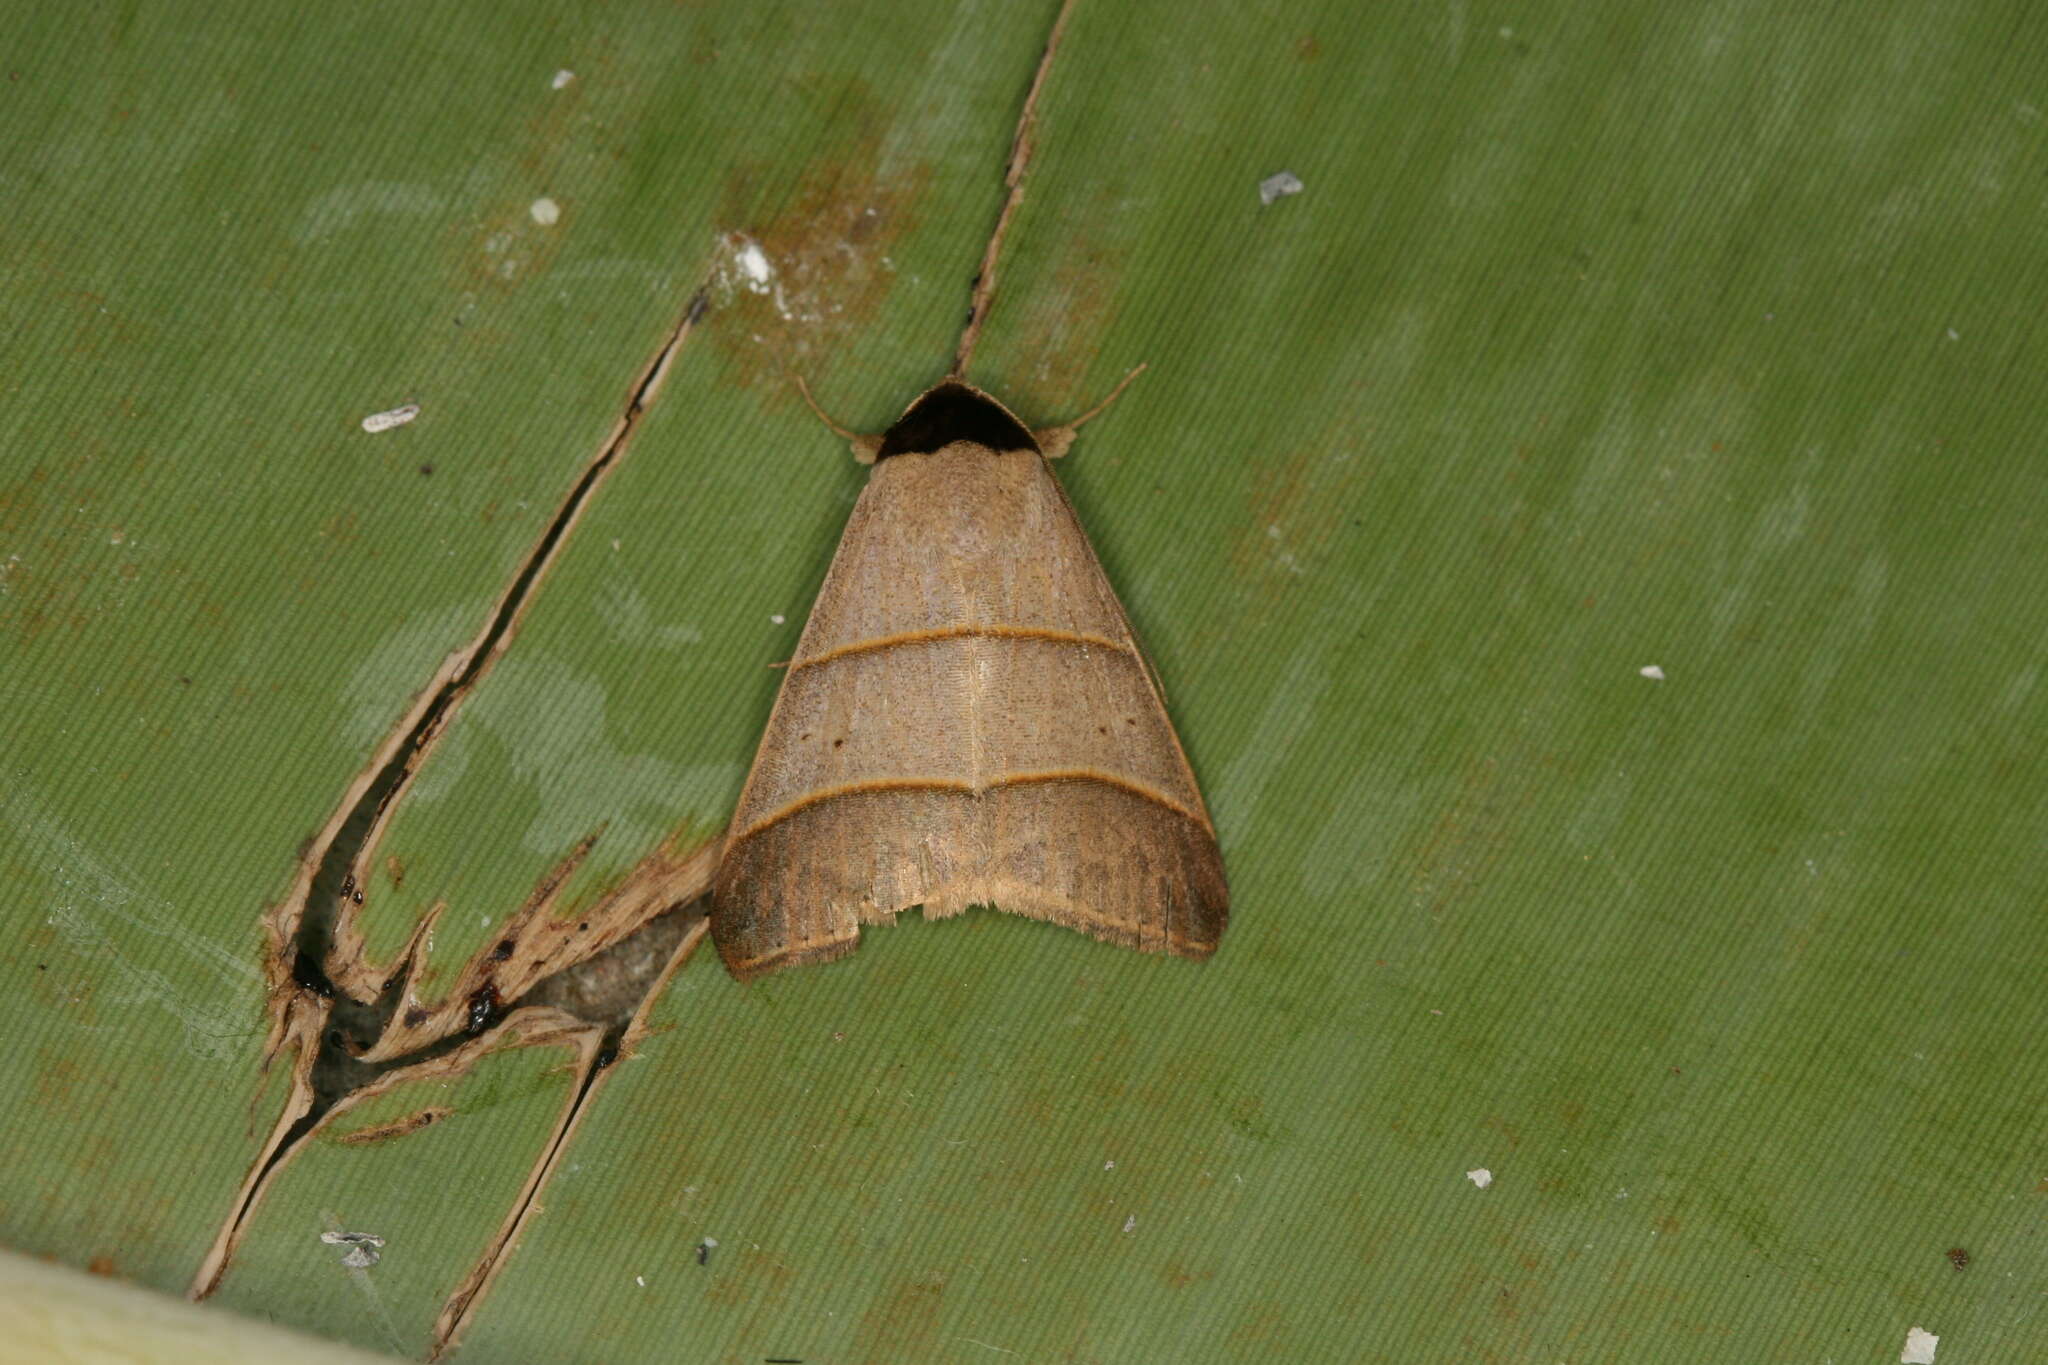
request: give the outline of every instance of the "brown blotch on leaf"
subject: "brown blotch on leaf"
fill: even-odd
[[[877,1301],[864,1314],[856,1330],[854,1355],[863,1360],[904,1360],[927,1359],[937,1354],[940,1310],[945,1283],[940,1276],[930,1275],[904,1283]]]
[[[1343,521],[1345,503],[1370,472],[1357,470],[1359,461],[1332,458],[1345,449],[1345,434],[1334,430],[1293,451],[1283,460],[1261,465],[1255,472],[1247,513],[1229,542],[1229,563],[1240,580],[1259,585],[1262,597],[1271,600],[1303,580]]]
[[[343,1143],[355,1145],[372,1143],[409,1135],[450,1117],[454,1111],[446,1106],[431,1106],[393,1121],[339,1134],[335,1140]]]
[[[790,400],[786,371],[817,373],[816,358],[867,332],[898,279],[893,247],[918,221],[917,206],[932,176],[925,161],[882,165],[888,115],[861,81],[834,91],[840,134],[819,150],[792,187],[774,167],[757,163],[738,166],[726,180],[719,221],[726,230],[710,302],[725,317],[711,332],[726,380],[740,387],[765,382]],[[749,246],[758,250],[773,274],[765,282],[746,275],[738,261]]]
[[[1970,1256],[1966,1249],[1958,1246],[1949,1249],[1945,1254],[1948,1260],[1957,1271],[1965,1270],[1970,1263]]]
[[[1059,412],[1078,394],[1092,389],[1092,367],[1117,317],[1128,264],[1125,249],[1105,242],[1100,225],[1120,221],[1114,198],[1120,192],[1106,182],[1091,198],[1058,215],[1061,221],[1040,240],[1058,254],[1049,274],[1007,273],[998,310],[1012,314],[1002,330],[1015,329],[1015,339],[1003,347],[1009,353],[1034,358],[1029,371],[1020,375],[1013,397],[1021,409],[1032,412]]]

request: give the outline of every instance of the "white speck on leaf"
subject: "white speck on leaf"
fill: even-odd
[[[341,1259],[341,1265],[353,1269],[366,1269],[377,1264],[386,1239],[373,1234],[342,1231],[325,1231],[320,1234],[321,1241],[325,1244],[348,1247]]]
[[[1666,675],[1659,665],[1652,664],[1644,666],[1638,670],[1641,676],[1656,681],[1664,681]]]
[[[406,404],[396,408],[372,414],[361,419],[361,427],[366,432],[374,434],[407,424],[416,418],[421,410],[419,404]]]
[[[1946,334],[1949,340],[1953,341],[1957,341],[1961,338],[1959,332],[1953,328],[1948,328]]]
[[[1305,187],[1302,181],[1290,171],[1282,171],[1264,179],[1259,183],[1258,190],[1262,205],[1270,205],[1281,198],[1300,193]]]
[[[646,1286],[646,1280],[644,1276],[636,1274],[635,1279],[636,1285],[643,1288]]]
[[[1493,1177],[1490,1170],[1482,1167],[1469,1170],[1464,1175],[1478,1188],[1485,1189],[1492,1183]]]
[[[1128,1216],[1123,1226],[1122,1231],[1127,1234],[1133,1232],[1137,1224],[1137,1220],[1134,1214]]]
[[[551,81],[551,88],[555,90],[561,90],[570,84],[574,79],[574,72],[568,69],[562,69],[555,72]]]
[[[1106,1171],[1115,1169],[1116,1164],[1114,1160],[1109,1160],[1105,1162],[1103,1169]]]
[[[558,203],[550,197],[540,197],[530,205],[530,215],[536,223],[542,226],[551,226],[559,221],[561,211]]]
[[[785,615],[778,613],[770,616],[771,623],[779,626],[785,624]]]
[[[1913,1326],[1909,1330],[1899,1359],[1902,1365],[1934,1365],[1939,1337],[1918,1326]]]

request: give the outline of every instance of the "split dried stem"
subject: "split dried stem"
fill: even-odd
[[[496,1012],[489,1027],[419,1039],[399,1057],[369,1057],[390,1028],[414,972],[422,965],[424,923],[396,964],[381,971],[368,961],[356,914],[369,873],[368,859],[414,778],[458,709],[510,643],[541,579],[557,558],[596,490],[620,460],[681,347],[706,309],[706,292],[699,287],[653,357],[636,375],[612,431],[574,483],[473,640],[449,655],[364,769],[352,780],[326,824],[305,849],[289,896],[265,917],[271,1022],[262,1065],[290,1050],[296,1053],[285,1107],[252,1163],[188,1290],[201,1299],[216,1289],[264,1192],[305,1140],[356,1101],[427,1067],[444,1066],[456,1075],[482,1053],[474,1047],[513,1025],[514,1006]],[[620,940],[614,933],[587,946],[586,956]],[[557,971],[573,970],[572,962],[550,962]]]
[[[1025,176],[1034,146],[1033,135],[1038,101],[1045,85],[1075,0],[1063,0],[1023,103],[1005,170],[1006,197],[975,277],[968,316],[950,373],[957,378],[965,375],[993,300],[1002,244],[1011,221],[1023,197]]]

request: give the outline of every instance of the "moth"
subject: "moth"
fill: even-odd
[[[852,952],[866,923],[888,924],[910,907],[942,919],[977,904],[1059,924],[1141,951],[1208,957],[1227,924],[1228,891],[1214,827],[1164,705],[1162,690],[1051,466],[1101,406],[1066,426],[1032,432],[993,396],[951,377],[919,396],[884,434],[850,437],[857,460],[873,465],[785,674],[731,825],[712,890],[711,932],[725,965],[739,980]]]

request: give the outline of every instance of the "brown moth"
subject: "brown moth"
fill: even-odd
[[[951,377],[920,396],[881,437],[852,437],[856,457],[873,465],[787,670],[733,820],[713,888],[711,931],[725,964],[738,979],[852,952],[864,923],[887,923],[912,906],[937,919],[983,903],[1144,951],[1208,957],[1227,921],[1228,893],[1215,832],[1145,656],[1048,461],[1065,453],[1081,421],[1034,434],[991,396]]]

